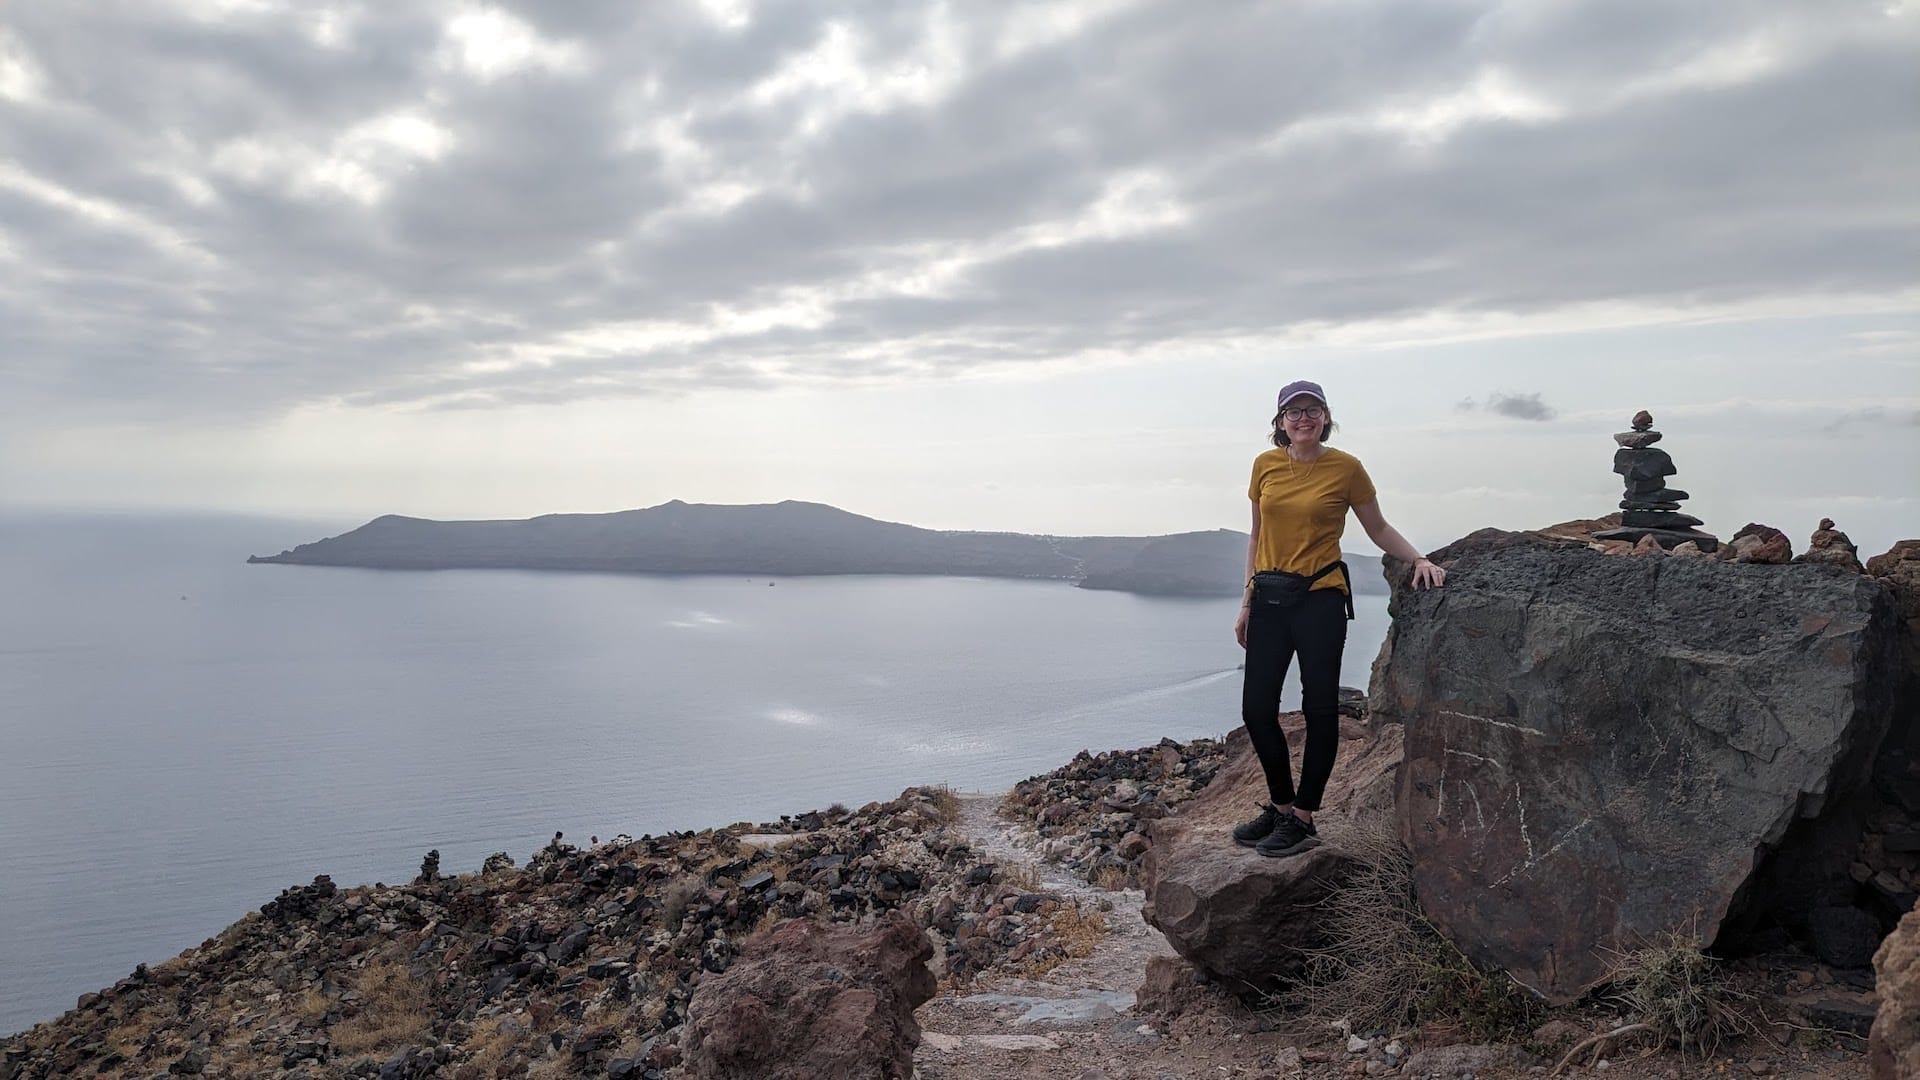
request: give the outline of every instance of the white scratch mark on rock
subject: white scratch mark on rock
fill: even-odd
[[[1534,848],[1527,825],[1524,801],[1519,795],[1516,787],[1514,800],[1516,804],[1520,835],[1527,852],[1528,858],[1526,865],[1531,865],[1536,862]]]
[[[1446,710],[1440,710],[1439,715],[1445,717],[1473,722],[1483,723],[1540,737],[1545,737],[1545,733],[1538,730],[1521,725],[1489,717]]]
[[[1529,859],[1493,883],[1492,887],[1498,887],[1520,874],[1525,873],[1546,860],[1570,843],[1574,836],[1593,821],[1593,817],[1589,816],[1560,834],[1545,852],[1536,856],[1532,856],[1532,844],[1528,842]],[[1523,825],[1523,839],[1526,832]]]

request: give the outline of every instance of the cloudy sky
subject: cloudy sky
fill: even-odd
[[[1675,3],[1670,0],[1311,0],[1165,3],[323,2],[316,0],[8,0],[0,10],[0,505],[248,510],[354,521],[381,512],[475,518],[799,497],[924,526],[1083,533],[1245,527],[1245,483],[1281,382],[1307,376],[1327,384],[1345,445],[1369,463],[1389,517],[1424,548],[1484,524],[1522,527],[1607,512],[1618,495],[1609,437],[1636,408],[1652,409],[1699,515],[1723,535],[1756,518],[1804,539],[1824,513],[1875,551],[1920,527],[1920,2]]]

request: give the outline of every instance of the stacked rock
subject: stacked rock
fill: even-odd
[[[1715,551],[1719,544],[1717,537],[1695,528],[1703,523],[1698,518],[1679,512],[1681,502],[1689,497],[1688,492],[1668,487],[1665,480],[1677,471],[1668,453],[1653,446],[1663,435],[1652,429],[1652,415],[1643,409],[1631,421],[1632,430],[1613,435],[1618,446],[1612,470],[1625,479],[1625,494],[1619,506],[1622,511],[1622,527],[1593,534],[1599,540],[1624,540],[1633,544],[1648,536],[1668,550],[1690,541],[1705,553]]]

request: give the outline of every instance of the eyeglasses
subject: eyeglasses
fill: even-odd
[[[1324,418],[1326,414],[1324,408],[1318,406],[1286,408],[1283,412],[1284,418],[1289,421],[1298,421],[1303,419],[1320,420]]]

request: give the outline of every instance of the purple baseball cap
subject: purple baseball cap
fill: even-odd
[[[1279,391],[1277,410],[1284,410],[1290,402],[1301,396],[1311,396],[1323,404],[1328,404],[1325,392],[1318,383],[1305,380],[1299,380],[1288,384]]]

